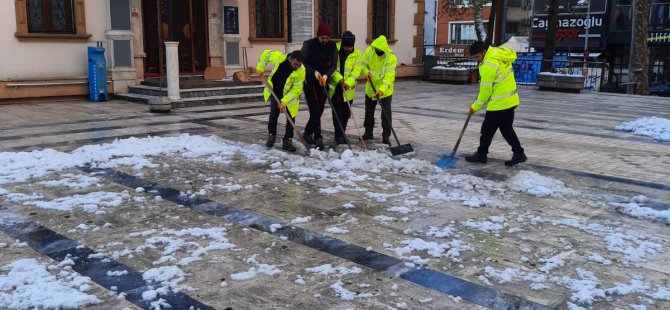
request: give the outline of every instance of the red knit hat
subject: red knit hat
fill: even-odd
[[[330,36],[331,32],[330,26],[328,24],[324,23],[323,23],[319,25],[317,33],[317,37],[322,36]]]

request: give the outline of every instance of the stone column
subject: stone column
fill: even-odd
[[[165,41],[166,51],[166,62],[167,74],[168,96],[169,99],[175,101],[180,99],[179,72],[178,47],[179,42],[171,41]]]

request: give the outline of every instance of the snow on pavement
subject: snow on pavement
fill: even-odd
[[[615,128],[618,130],[629,131],[636,135],[647,136],[660,141],[670,141],[670,120],[653,116],[651,117],[643,117],[636,120],[622,123]]]
[[[462,258],[478,254],[480,246],[474,240],[475,234],[488,234],[497,239],[517,238],[515,234],[525,232],[531,233],[544,223],[602,239],[602,245],[589,244],[588,260],[602,268],[624,268],[663,253],[665,249],[658,239],[616,223],[601,221],[583,222],[575,219],[538,216],[520,209],[519,198],[525,196],[534,199],[578,199],[586,202],[584,208],[603,207],[643,220],[670,221],[669,213],[645,207],[646,196],[630,197],[628,202],[597,201],[587,190],[572,187],[564,181],[530,171],[520,170],[503,181],[494,181],[465,174],[451,174],[424,160],[405,158],[395,159],[382,152],[321,152],[314,150],[306,157],[214,137],[191,136],[187,134],[176,137],[129,138],[102,145],[87,145],[69,153],[49,150],[0,154],[0,196],[5,202],[26,207],[38,207],[60,212],[80,210],[104,214],[131,200],[138,203],[160,203],[160,199],[146,200],[153,195],[140,188],[132,191],[112,192],[102,191],[104,181],[95,176],[71,173],[72,168],[87,166],[106,168],[132,168],[141,176],[146,169],[170,169],[160,158],[177,156],[183,160],[205,160],[213,164],[230,165],[236,163],[263,168],[258,172],[273,178],[296,184],[318,184],[321,190],[316,195],[331,197],[344,193],[360,196],[362,200],[338,202],[340,210],[357,211],[380,205],[379,213],[369,217],[373,225],[411,226],[430,214],[433,202],[459,205],[465,209],[488,208],[497,214],[458,220],[445,219],[442,226],[405,229],[406,234],[370,245],[406,261],[409,266],[422,266],[445,260],[465,266],[469,263]],[[98,249],[102,256],[114,259],[140,254],[147,249],[157,250],[162,254],[153,263],[158,266],[145,272],[146,280],[154,286],[144,299],[166,306],[160,296],[168,291],[189,290],[183,283],[189,276],[181,268],[197,261],[212,251],[226,251],[236,248],[225,237],[225,229],[210,228],[182,230],[150,230],[131,233],[130,238],[139,238],[143,245],[132,249],[113,242]],[[526,270],[507,268],[499,270],[492,266],[482,266],[478,279],[487,286],[516,281],[527,283],[530,290],[541,291],[558,285],[572,293],[568,306],[586,307],[605,298],[627,294],[643,295],[649,300],[669,300],[670,290],[661,283],[646,282],[641,277],[631,278],[630,288],[603,281],[586,269],[572,267],[570,259],[549,255],[539,258],[540,264]],[[182,192],[184,197],[205,196],[211,191],[254,191],[261,187],[257,184],[245,184],[243,179],[206,174],[207,183],[202,189]],[[254,258],[246,262],[250,267],[230,275],[233,282],[248,280],[262,274],[272,277],[283,272],[275,265],[258,263]],[[66,188],[89,192],[47,199],[38,193],[19,191],[15,184],[35,181],[47,188]],[[341,215],[339,224],[325,226],[320,232],[336,237],[359,233],[364,227],[357,217]],[[363,293],[357,295],[345,287],[349,285],[337,280],[331,287],[333,293],[345,300],[371,297]],[[294,225],[310,226],[320,218],[311,214],[285,219]],[[77,226],[71,233],[92,233],[96,228]],[[300,276],[295,279],[295,285],[307,282]],[[222,286],[235,284],[223,281]],[[523,262],[528,257],[515,258]]]
[[[98,297],[85,293],[91,289],[91,280],[87,277],[83,277],[74,272],[67,266],[59,266],[43,264],[34,259],[20,259],[0,267],[0,306],[15,309],[41,308],[48,309],[74,309],[97,304],[101,302]]]

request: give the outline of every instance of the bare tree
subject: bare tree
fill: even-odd
[[[548,25],[547,29],[545,33],[545,42],[543,54],[543,58],[541,66],[541,72],[546,72],[551,70],[552,66],[552,62],[554,54],[555,48],[555,35],[558,22],[558,18],[559,0],[549,0],[548,17]]]
[[[634,0],[634,8],[635,16],[632,42],[631,55],[629,63],[629,73],[631,78],[631,82],[635,82],[637,94],[644,95],[648,95],[649,93],[648,49],[648,24],[647,20],[648,16],[648,0]]]
[[[475,27],[477,39],[481,41],[486,41],[488,37],[486,27],[484,26],[483,9],[484,5],[492,1],[490,0],[445,0],[441,1],[440,10],[440,15],[447,14],[451,16],[456,16],[464,14],[467,10],[472,10],[475,18]]]

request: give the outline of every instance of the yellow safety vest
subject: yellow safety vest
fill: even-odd
[[[383,93],[380,99],[393,95],[394,83],[396,75],[397,57],[389,47],[385,36],[382,35],[373,41],[370,47],[367,48],[363,56],[362,63],[362,74],[367,75],[368,71],[372,75],[371,79],[374,84],[375,89],[383,91]],[[371,98],[376,99],[376,95],[369,81],[366,84],[366,95]],[[378,57],[374,50],[376,48],[382,50],[386,53]]]
[[[292,117],[296,117],[299,111],[299,97],[303,90],[303,85],[305,78],[306,70],[301,64],[301,67],[291,72],[285,83],[281,100],[287,107]],[[273,88],[272,77],[281,63],[287,59],[288,55],[278,51],[264,50],[261,56],[256,68],[259,72],[263,72],[267,63],[271,62],[274,66],[272,71],[267,80],[270,88]],[[264,94],[264,99],[267,103],[271,95],[270,91],[265,87],[263,92]]]
[[[328,96],[332,98],[336,89],[339,85],[340,80],[344,79],[344,82],[349,86],[349,90],[345,93],[345,101],[349,101],[355,99],[355,87],[357,84],[357,80],[360,75],[362,62],[361,63],[362,57],[361,51],[354,47],[353,51],[346,58],[344,65],[344,78],[340,73],[340,65],[339,54],[338,52],[337,68],[329,82]],[[336,44],[339,53],[341,46],[341,41]]]
[[[516,52],[505,47],[489,47],[482,62],[479,64],[479,72],[481,79],[478,96],[475,102],[470,107],[475,111],[479,111],[485,103],[487,105],[486,111],[495,111],[508,109],[518,105],[520,103],[513,71],[512,64],[516,58]]]

